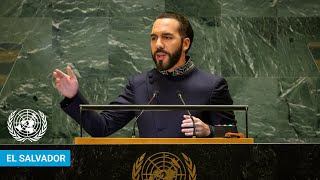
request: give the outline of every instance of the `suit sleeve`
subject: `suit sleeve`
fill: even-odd
[[[125,126],[135,115],[133,111],[103,111],[99,113],[95,111],[82,111],[82,115],[81,113],[83,123],[83,127],[91,136],[96,137],[104,137],[109,135],[115,132]],[[79,91],[74,98],[70,99],[66,98],[60,103],[62,108],[66,113],[80,124],[80,111],[79,104],[90,104],[82,95]],[[125,105],[134,104],[134,91],[133,80],[134,79],[130,78],[128,83],[125,88],[123,93],[115,100],[109,103],[115,105],[127,104]]]
[[[230,95],[227,82],[224,78],[218,77],[218,78],[215,84],[214,85],[213,91],[210,98],[210,104],[215,105],[232,105],[233,103],[233,101]],[[212,113],[210,118],[211,120],[212,125],[236,125],[235,115],[234,115],[233,111],[229,111],[225,112],[218,112]]]

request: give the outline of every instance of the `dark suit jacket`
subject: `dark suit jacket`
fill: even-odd
[[[147,105],[156,90],[159,91],[159,95],[150,104],[167,105],[181,105],[182,103],[176,94],[179,89],[186,104],[191,105],[229,105],[234,104],[230,96],[226,80],[222,78],[205,72],[196,68],[194,68],[182,75],[173,76],[172,74],[164,75],[154,69],[144,73],[131,77],[122,94],[114,101],[109,104],[136,104]],[[140,137],[186,137],[181,131],[181,124],[183,119],[183,115],[188,113],[185,111],[145,111],[140,117],[137,122],[139,129],[139,133]],[[85,111],[82,113],[83,119],[83,127],[90,135],[98,137],[107,136],[122,128],[131,120],[141,112],[129,111],[104,111],[100,113],[92,111]],[[192,115],[199,118],[204,122],[211,126],[221,124],[231,124],[235,125],[236,121],[233,112],[209,112],[191,111]],[[74,98],[70,99],[66,98],[61,102],[61,106],[64,111],[79,123],[80,117],[79,105],[88,103],[79,91]]]

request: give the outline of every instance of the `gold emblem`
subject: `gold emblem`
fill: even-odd
[[[171,153],[167,152],[160,152],[150,156],[150,157],[146,158],[146,153],[142,154],[136,161],[133,165],[132,174],[132,179],[135,180],[196,180],[196,167],[188,156],[181,152],[182,158],[183,156],[184,161],[181,161],[179,157]]]

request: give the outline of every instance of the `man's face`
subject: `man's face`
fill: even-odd
[[[151,33],[151,43],[150,41],[151,46],[152,56],[158,70],[170,70],[176,67],[179,63],[181,56],[183,48],[183,40],[180,35],[178,30],[179,26],[179,22],[177,20],[169,18],[164,18],[162,19],[157,19],[154,24]]]

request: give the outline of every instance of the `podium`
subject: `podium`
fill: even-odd
[[[95,144],[97,145],[108,144],[112,145],[117,144],[122,144],[126,145],[135,144],[137,145],[142,144],[195,144],[253,144],[255,139],[251,138],[90,138],[76,137],[74,140],[74,144],[84,144],[91,145]]]
[[[80,104],[80,137],[83,137],[83,130],[82,132],[83,126],[82,111],[99,110],[117,110],[122,111],[126,110],[135,111],[166,111],[185,110],[218,111],[245,111],[246,137],[247,139],[248,137],[248,105],[92,105]],[[200,140],[200,141],[198,139],[198,142],[203,142],[211,144],[210,143],[211,141]],[[218,140],[215,142],[219,142],[224,143],[222,142],[228,143],[228,141],[226,140]],[[154,141],[147,140],[143,140],[149,143]],[[171,140],[165,141],[169,143],[173,140]],[[235,140],[230,140],[230,142],[235,142],[236,144]],[[249,141],[253,143],[253,138]],[[185,140],[189,143],[186,144],[190,144],[189,140]],[[185,138],[180,139],[184,141]],[[239,143],[243,141],[244,140],[240,140]],[[178,140],[174,141],[178,143]],[[176,144],[173,141],[172,144]],[[137,140],[132,140],[135,141]]]

